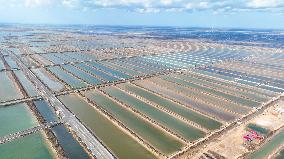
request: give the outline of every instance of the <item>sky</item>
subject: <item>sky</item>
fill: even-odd
[[[284,29],[284,0],[0,0],[0,23],[54,24],[83,24],[106,25],[138,25],[161,26],[201,27],[243,28],[261,28]]]

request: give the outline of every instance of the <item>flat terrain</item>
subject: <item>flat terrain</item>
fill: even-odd
[[[218,137],[211,142],[203,146],[202,145],[202,150],[195,154],[191,156],[187,156],[186,158],[198,158],[204,153],[212,151],[217,153],[221,155],[226,158],[230,158],[234,159],[241,158],[246,154],[252,152],[247,148],[249,143],[242,139],[243,136],[247,133],[248,133],[247,126],[249,124],[256,124],[261,126],[271,131],[275,131],[278,130],[284,126],[284,118],[283,114],[280,113],[276,110],[279,108],[284,107],[284,100],[280,100],[275,103],[274,103],[262,113],[256,116],[251,119],[239,124],[230,130],[223,134]],[[258,142],[256,146],[260,146]],[[270,140],[270,138],[269,138],[265,140]]]
[[[264,40],[255,38],[255,43],[249,42],[254,35],[252,30],[243,41],[228,42],[217,38],[226,33],[233,36],[242,36],[243,32],[216,32],[215,38],[201,39],[186,35],[179,37],[175,29],[170,28],[166,29],[141,28],[138,35],[135,30],[110,28],[106,26],[107,33],[102,33],[99,28],[94,27],[92,33],[86,28],[79,29],[75,27],[49,26],[20,27],[12,25],[8,27],[0,26],[0,107],[1,121],[0,148],[5,149],[5,156],[19,142],[28,147],[35,136],[45,142],[39,144],[38,156],[45,155],[49,158],[95,158],[199,158],[237,158],[259,156],[275,156],[284,148],[280,139],[284,121],[283,114],[284,107],[282,98],[284,90],[284,51],[281,46]],[[264,139],[247,142],[242,137],[253,130],[263,135]],[[274,41],[276,37],[268,32],[264,33]],[[192,36],[196,35],[194,30],[190,30]],[[211,34],[204,30],[204,34]]]

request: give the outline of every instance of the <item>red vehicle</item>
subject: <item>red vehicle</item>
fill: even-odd
[[[252,139],[248,136],[250,135],[246,135],[242,137],[247,141],[252,141]]]
[[[256,131],[250,130],[249,134],[248,134],[242,137],[247,141],[253,141],[254,139],[261,140],[264,138],[263,136],[259,135]]]

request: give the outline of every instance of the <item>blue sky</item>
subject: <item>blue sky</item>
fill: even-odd
[[[136,25],[179,26],[215,27],[251,28],[277,28],[284,29],[284,0],[0,0],[0,22],[5,23],[28,23],[61,24],[86,24],[109,25]]]

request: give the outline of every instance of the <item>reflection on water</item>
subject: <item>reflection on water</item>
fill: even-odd
[[[43,136],[40,132],[36,133],[32,134],[25,137],[14,140],[8,143],[2,144],[0,146],[0,158],[3,159],[54,159],[56,158],[54,152],[51,147],[50,148]]]
[[[95,109],[87,103],[81,98],[73,94],[69,95],[59,97],[64,104],[73,112],[77,115],[77,116],[85,125],[91,129],[98,138],[102,140],[105,145],[111,149],[114,154],[120,158],[150,159],[157,158],[129,136],[123,132],[110,121],[102,115]]]

